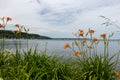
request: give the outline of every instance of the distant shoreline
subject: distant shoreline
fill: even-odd
[[[83,39],[84,38],[28,38],[29,41],[30,40],[83,40]],[[109,41],[120,41],[120,39],[109,39]],[[5,38],[9,40],[15,39],[17,38]],[[26,40],[27,38],[20,38],[18,39]],[[90,40],[91,39],[85,38],[84,39],[84,40]],[[98,39],[101,41],[103,41],[103,39]],[[1,40],[1,39],[0,38],[0,40]]]
[[[91,40],[88,38],[51,38],[51,40],[83,40],[81,39],[87,40]],[[120,41],[120,39],[108,39],[111,41]],[[103,39],[98,39],[101,41],[103,41]]]

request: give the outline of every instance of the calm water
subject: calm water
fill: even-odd
[[[44,51],[46,48],[46,50],[48,54],[52,54],[67,55],[71,55],[72,54],[72,50],[68,49],[64,49],[63,46],[64,46],[66,42],[72,43],[72,40],[28,40],[28,44],[29,48],[30,48],[34,49],[37,45],[37,50],[40,51]],[[118,45],[118,41],[110,41],[109,46],[109,54],[112,55],[118,52],[119,52],[120,49],[120,45]],[[14,51],[15,49],[15,44],[19,45],[19,42],[11,39],[9,39],[5,41],[5,49],[10,49],[8,50]],[[103,52],[103,47],[104,49],[103,42],[102,40],[99,45],[98,43],[97,51],[98,49],[99,54],[102,54]],[[21,40],[21,50],[26,50],[27,48],[27,41],[25,40]]]

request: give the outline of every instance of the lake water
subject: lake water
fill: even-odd
[[[44,51],[46,48],[46,52],[49,54],[53,54],[64,55],[72,55],[72,50],[70,49],[64,49],[63,47],[67,41],[68,42],[71,44],[73,40],[40,40],[34,39],[32,40],[28,40],[28,44],[29,48],[30,48],[34,49],[37,45],[37,50],[40,51]],[[109,46],[109,53],[110,55],[114,55],[115,53],[119,52],[120,48],[120,45],[118,45],[118,41],[110,41]],[[15,51],[15,46],[16,44],[19,45],[19,41],[14,40],[10,39],[6,39],[8,40],[5,40],[5,49],[12,50],[10,51]],[[97,54],[102,54],[104,49],[102,48],[104,48],[103,41],[102,41],[98,44],[97,49],[98,47],[97,51],[100,52]],[[23,50],[26,50],[27,48],[27,40],[22,39],[21,42],[21,48],[19,49]]]

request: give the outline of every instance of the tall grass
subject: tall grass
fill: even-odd
[[[10,53],[6,53],[8,54],[3,57],[9,56],[8,57],[3,59],[4,60],[0,60],[0,66],[1,64],[0,69],[1,67],[0,72],[0,77],[1,77],[5,80],[14,80],[12,79],[19,80],[69,80],[71,75],[70,69],[69,69],[68,65],[67,65],[61,61],[62,57],[53,56],[49,56],[45,53],[39,54],[41,53],[36,52],[36,49],[33,53],[31,50],[30,48],[30,50],[26,52],[25,51],[23,55],[19,55],[15,54],[7,55]],[[1,55],[0,57],[2,57]]]

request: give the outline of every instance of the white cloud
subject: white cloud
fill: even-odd
[[[49,36],[50,34],[51,38],[54,34],[54,37],[73,37],[71,33],[80,28],[86,30],[90,27],[95,29],[98,33],[98,34],[105,31],[106,32],[110,33],[112,31],[118,30],[117,29],[113,27],[105,28],[106,27],[99,25],[104,21],[98,16],[103,15],[119,22],[120,22],[120,15],[119,17],[120,11],[119,12],[120,5],[120,0],[80,0],[51,0],[53,1],[45,0],[5,0],[1,0],[0,5],[0,10],[1,10],[0,14],[1,18],[3,16],[9,16],[13,18],[12,24],[17,23],[27,26],[31,31],[32,32],[40,34],[46,34]],[[59,35],[56,35],[57,34]]]
[[[117,4],[115,5],[119,5],[120,3],[119,3],[120,1],[118,0],[114,0],[116,1],[111,0],[107,1],[109,0],[104,1],[100,0],[89,0],[91,1],[87,0],[51,0],[53,1],[45,0],[39,0],[41,1],[40,6],[40,10],[38,7],[38,12],[39,10],[38,14],[40,15],[41,19],[41,21],[47,22],[51,24],[63,24],[63,25],[72,23],[72,22],[76,21],[77,17],[80,17],[78,16],[82,14],[80,13],[83,13],[87,11],[91,11],[95,9],[97,9],[103,7],[114,5]]]

